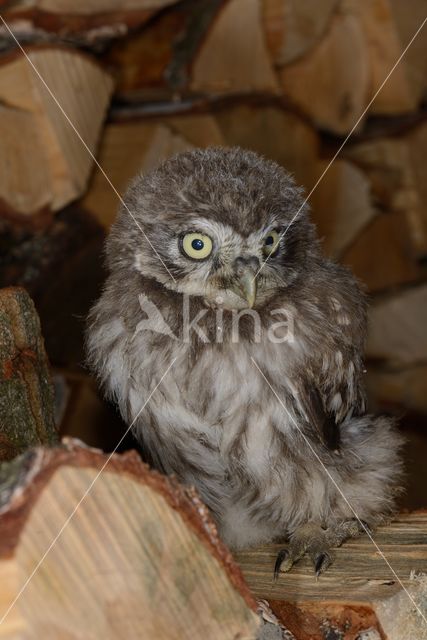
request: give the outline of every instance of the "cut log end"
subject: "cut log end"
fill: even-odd
[[[3,497],[0,513],[0,570],[3,577],[0,592],[0,619],[29,575],[38,567],[27,587],[0,628],[0,638],[7,637],[18,625],[28,639],[74,637],[184,639],[203,638],[215,640],[255,637],[259,623],[255,603],[229,553],[220,541],[206,508],[192,489],[183,488],[176,482],[148,469],[134,452],[109,457],[97,451],[83,447],[75,441],[66,440],[63,447],[30,451],[13,464],[13,479],[0,493]],[[54,544],[39,567],[38,562],[54,539]]]

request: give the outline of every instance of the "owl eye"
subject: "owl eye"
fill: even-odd
[[[187,233],[182,239],[182,251],[189,257],[196,260],[202,260],[208,257],[212,251],[212,240],[206,235],[199,233]]]
[[[280,237],[277,231],[272,230],[265,236],[263,244],[263,248],[264,254],[268,256],[272,255],[278,251],[280,241]]]

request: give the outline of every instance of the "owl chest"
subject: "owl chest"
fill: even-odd
[[[180,397],[178,401],[183,409],[183,418],[191,414],[195,430],[203,433],[228,466],[244,464],[254,472],[262,474],[270,467],[279,441],[291,437],[294,430],[294,404],[288,400],[294,393],[292,372],[295,366],[296,354],[284,345],[275,345],[273,349],[268,345],[238,344],[219,349],[211,348],[204,350],[194,362],[183,360],[177,364],[177,377]]]

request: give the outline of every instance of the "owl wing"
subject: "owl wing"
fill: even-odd
[[[313,344],[313,356],[308,364],[304,378],[298,386],[298,403],[313,433],[330,449],[339,449],[340,425],[348,417],[364,414],[366,406],[365,395],[362,382],[364,368],[362,356],[366,326],[366,307],[364,297],[351,276],[341,271],[337,274],[346,278],[346,285],[351,283],[352,287],[343,287],[344,294],[340,295],[336,289],[332,292],[325,292],[324,320],[321,324],[324,328],[323,334],[316,334],[317,342]]]

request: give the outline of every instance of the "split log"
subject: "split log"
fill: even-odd
[[[427,362],[427,285],[422,285],[397,294],[393,294],[384,299],[378,299],[370,306],[370,328],[367,346],[367,355],[372,359],[394,367],[399,366],[409,366]]]
[[[426,210],[427,196],[426,181],[427,173],[424,167],[424,160],[425,150],[423,143],[426,139],[427,127],[421,124],[405,135],[395,139],[391,138],[381,137],[369,142],[354,145],[345,151],[345,155],[361,167],[370,178],[373,196],[379,208],[386,212],[396,212],[402,220],[402,230],[409,256],[414,261],[427,256],[427,217]]]
[[[204,0],[203,5],[197,0],[189,0],[176,4],[155,16],[146,28],[138,30],[127,37],[119,40],[110,47],[103,58],[105,63],[113,69],[116,80],[116,94],[118,98],[128,102],[170,100],[179,95],[186,95],[189,89],[190,68],[207,33],[214,23],[214,19],[225,0]]]
[[[281,87],[285,96],[314,122],[318,127],[339,134],[345,134],[353,127],[367,105],[370,86],[370,62],[364,32],[358,15],[353,11],[344,11],[333,16],[330,26],[326,34],[306,56],[280,69],[279,74]]]
[[[228,551],[220,541],[213,523],[195,491],[148,469],[135,452],[110,457],[67,440],[62,448],[32,450],[2,470],[4,481],[0,489],[0,567],[2,578],[0,593],[0,638],[18,637],[55,639],[79,637],[174,640],[201,638],[216,640],[242,638],[254,639],[259,625],[255,603]],[[32,576],[22,593],[19,589]]]
[[[410,217],[413,243],[417,256],[422,259],[427,258],[427,163],[426,159],[427,141],[427,123],[424,121],[406,133],[402,139],[406,146],[407,152],[408,180],[412,193],[412,198],[410,202]]]
[[[370,629],[378,634],[370,637],[386,640],[424,640],[427,636],[427,627],[407,593],[411,595],[423,615],[427,617],[427,511],[420,511],[398,516],[395,522],[380,528],[374,535],[375,541],[398,576],[398,580],[367,536],[347,542],[335,552],[336,556],[334,564],[316,581],[310,560],[304,558],[288,573],[281,573],[277,582],[272,579],[274,563],[280,545],[273,544],[238,553],[236,557],[250,588],[255,595],[268,601],[273,611],[298,640],[323,640],[327,637],[348,640],[365,637],[363,633]]]
[[[422,153],[416,143],[408,143],[405,136],[400,138],[382,138],[354,145],[345,151],[344,157],[350,160],[364,172],[370,183],[371,200],[379,214],[362,231],[350,246],[346,248],[341,257],[342,261],[352,267],[358,277],[367,284],[370,291],[380,291],[399,285],[419,282],[425,278],[425,271],[422,260],[427,254],[427,219],[424,209],[424,194],[419,186],[425,182],[424,169],[417,166]]]
[[[119,193],[123,194],[129,182],[137,173],[151,170],[161,162],[174,154],[197,146],[202,147],[221,144],[223,139],[216,123],[210,116],[175,116],[170,118],[122,121],[107,125],[101,142],[98,161]],[[116,194],[101,172],[96,170],[91,181],[88,192],[82,201],[83,207],[92,212],[105,228],[109,228],[115,218],[120,202]]]
[[[377,213],[371,195],[371,184],[365,173],[355,165],[345,160],[337,159],[329,168],[322,178],[312,195],[313,219],[317,226],[319,235],[324,241],[324,248],[327,254],[337,258],[347,249]],[[320,177],[328,166],[329,160],[318,161],[318,172]]]
[[[425,54],[427,47],[427,30],[424,26],[409,48],[402,63],[406,71],[412,94],[414,95],[417,104],[421,104],[425,99],[427,95],[427,57]],[[426,16],[426,6],[424,0],[411,0],[410,9],[400,0],[389,0],[393,12],[395,24],[399,35],[402,49],[407,46],[421,25]]]
[[[332,16],[340,4],[340,0],[306,0],[302,3],[298,0],[263,0],[262,9],[263,26],[266,40],[274,64],[280,67],[296,60],[307,54],[320,40],[324,35],[330,24]]]
[[[2,57],[0,68],[0,96],[2,115],[0,122],[0,138],[2,165],[0,173],[0,214],[11,215],[24,219],[46,210],[56,211],[78,197],[84,192],[93,163],[91,156],[37,75],[23,55]],[[95,151],[104,117],[112,91],[112,79],[92,59],[81,53],[61,48],[40,48],[28,51],[29,58],[44,80],[91,151]]]
[[[49,366],[40,329],[40,323],[32,301],[23,288],[12,288],[0,289],[0,460],[9,460],[28,448],[40,444],[52,444],[56,442],[57,436],[54,420],[53,389],[50,376]]]
[[[261,92],[279,93],[279,87],[267,49],[262,29],[260,0],[228,0],[206,37],[192,67],[190,87],[194,92],[212,94]]]
[[[318,176],[318,159],[320,144],[319,136],[313,128],[298,116],[279,107],[267,106],[260,106],[249,104],[240,104],[219,110],[216,114],[216,119],[227,145],[236,145],[253,150],[277,162],[294,174],[297,182],[308,190],[313,186]]]
[[[408,231],[406,222],[398,212],[382,212],[373,219],[362,231],[353,242],[340,256],[340,261],[351,268],[357,278],[363,282],[371,293],[383,292],[400,285],[414,284],[423,279],[423,270],[414,259],[408,240]]]
[[[66,41],[93,47],[105,44],[115,38],[125,35],[130,29],[139,27],[144,24],[158,11],[176,2],[178,0],[121,0],[120,4],[112,0],[27,0],[23,2],[16,0],[9,3],[2,13],[5,20],[20,42],[30,43],[44,41]],[[13,47],[13,41],[4,26],[0,24],[0,36]]]
[[[369,109],[371,114],[396,114],[416,109],[416,101],[408,81],[405,64],[401,63],[390,73],[402,52],[402,48],[397,31],[396,21],[388,0],[361,0],[357,4],[366,39],[370,62],[370,84],[369,99],[370,101],[387,78],[387,80],[383,86]]]

